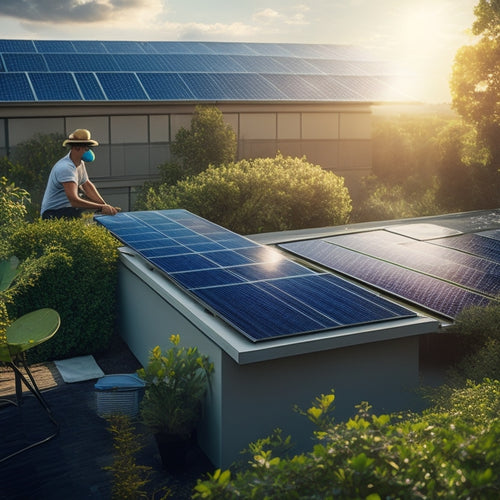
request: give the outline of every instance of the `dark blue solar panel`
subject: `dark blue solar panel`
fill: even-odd
[[[287,72],[291,74],[299,74],[310,75],[321,74],[321,71],[307,62],[305,60],[293,57],[276,57],[272,58],[286,71],[283,72]]]
[[[114,54],[124,53],[133,54],[135,53],[140,54],[144,54],[141,42],[129,41],[103,41],[102,43],[107,51]]]
[[[10,101],[14,102],[21,101],[33,101],[34,99],[33,93],[27,77],[25,73],[7,73],[5,74],[0,74],[0,101]]]
[[[238,66],[243,68],[242,72],[263,73],[286,73],[288,72],[287,68],[274,59],[269,57],[259,56],[232,56],[232,58]]]
[[[305,81],[301,76],[291,75],[273,75],[265,74],[261,75],[272,84],[278,88],[286,95],[288,99],[293,100],[307,101],[308,100],[324,100],[327,96],[318,89]]]
[[[196,295],[211,308],[214,313],[224,319],[235,328],[253,341],[258,341],[272,338],[309,333],[332,328],[340,326],[331,320],[328,324],[317,320],[305,314],[291,305],[265,290],[258,284],[243,283],[224,286],[196,289]]]
[[[500,293],[500,265],[473,255],[467,254],[453,249],[414,240],[384,231],[374,231],[362,233],[341,235],[325,239],[325,241],[362,253],[439,278],[494,297]]]
[[[50,53],[54,52],[67,53],[74,53],[75,51],[74,47],[71,41],[49,40],[35,40],[34,43],[36,48],[38,52],[43,53]]]
[[[165,56],[158,54],[116,54],[112,56],[117,66],[118,70],[129,72],[154,72],[167,71],[169,69],[165,62]]]
[[[75,81],[72,75],[67,73],[29,73],[29,77],[33,86],[36,96],[39,101],[52,101],[67,100],[76,101],[83,100]]]
[[[85,58],[89,54],[99,54],[106,53],[106,50],[102,42],[98,41],[89,40],[83,41],[79,41],[73,40],[72,43],[74,48],[77,53],[85,54]]]
[[[220,54],[229,55],[255,55],[255,53],[252,49],[251,46],[243,43],[225,42],[209,42],[207,43],[203,42],[203,45],[209,50],[216,53]]]
[[[494,229],[496,230],[483,231],[485,232],[478,233],[476,233],[482,237],[490,238],[499,241],[500,239],[500,229]]]
[[[197,100],[214,100],[227,99],[227,95],[211,76],[210,74],[202,73],[183,73],[179,75],[183,81]]]
[[[252,43],[252,50],[260,55],[268,56],[283,57],[288,57],[293,55],[287,48],[286,50],[286,45],[282,44],[268,43]]]
[[[194,49],[200,48],[199,47],[188,42],[160,42],[154,41],[149,43],[152,48],[158,53],[163,54],[192,54]],[[204,50],[209,53],[213,53],[207,48]]]
[[[12,40],[2,39],[0,42],[0,52],[11,52],[15,53],[32,52],[36,51],[33,41],[29,40]]]
[[[51,71],[89,72],[104,71],[119,71],[119,67],[116,63],[113,56],[109,54],[89,54],[69,57],[65,54],[46,54],[45,58]]]
[[[338,80],[326,75],[315,75],[312,74],[308,75],[302,75],[302,78],[310,85],[317,89],[327,100],[350,101],[357,101],[365,99],[361,94],[346,86],[341,84]]]
[[[88,101],[98,101],[107,100],[97,80],[96,76],[92,73],[77,73],[73,76],[75,76],[79,87],[84,99]]]
[[[224,99],[245,100],[249,99],[260,100],[285,100],[287,96],[271,83],[258,74],[211,74],[212,78],[223,91],[224,95]]]
[[[367,323],[411,316],[415,314],[340,278],[318,273],[286,258],[278,251],[258,244],[183,210],[167,210],[163,211],[122,213],[112,217],[100,216],[95,218],[126,244],[139,253],[204,305],[253,341],[312,332],[360,323]]]
[[[129,73],[98,73],[97,76],[108,99],[109,100],[127,101],[140,100],[147,100],[148,98],[138,80],[135,74]]]
[[[41,54],[31,53],[26,53],[24,54],[4,54],[4,59],[7,71],[12,72],[39,71],[48,71],[48,68],[44,58]]]
[[[179,75],[174,73],[139,73],[137,75],[149,96],[152,100],[193,100],[194,96]]]
[[[358,280],[376,287],[395,296],[409,300],[429,310],[449,318],[454,318],[465,307],[476,305],[486,305],[492,300],[484,296],[448,282],[381,260],[329,243],[323,240],[306,241],[281,244],[281,248],[335,271],[342,273]]]
[[[210,72],[215,73],[219,72],[222,73],[239,72],[246,72],[247,68],[236,61],[234,57],[227,55],[206,55],[205,58]]]
[[[500,244],[493,239],[481,235],[481,233],[476,234],[470,233],[457,236],[432,240],[430,243],[458,250],[481,257],[481,258],[491,260],[500,264]]]
[[[185,73],[194,72],[210,72],[211,68],[207,58],[203,55],[197,54],[166,54],[159,56],[163,59],[164,71]]]

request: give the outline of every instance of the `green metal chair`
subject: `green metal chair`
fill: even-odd
[[[6,400],[10,404],[21,406],[23,398],[22,383],[34,395],[42,407],[47,413],[52,423],[55,427],[55,432],[45,438],[18,450],[0,459],[0,463],[27,450],[53,439],[59,433],[59,425],[55,420],[49,407],[37,385],[26,361],[26,351],[50,339],[58,331],[60,324],[60,316],[55,310],[48,308],[43,308],[24,315],[8,326],[6,332],[6,342],[0,342],[0,361],[11,367],[15,375],[15,387],[16,401]],[[24,375],[18,365],[22,365],[27,376]]]

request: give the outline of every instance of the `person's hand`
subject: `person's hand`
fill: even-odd
[[[110,205],[107,204],[103,205],[101,210],[102,214],[107,215],[116,215],[116,212],[117,214],[119,210],[118,209]]]

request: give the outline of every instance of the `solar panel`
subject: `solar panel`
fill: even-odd
[[[172,73],[138,73],[137,75],[144,88],[152,100],[193,100],[194,96],[182,79],[178,74]]]
[[[436,239],[431,241],[432,244],[444,246],[444,247],[456,249],[473,255],[499,263],[500,263],[500,246],[496,240],[483,235],[482,233],[476,234],[472,233],[441,239]]]
[[[226,99],[227,97],[226,93],[219,86],[211,76],[209,73],[183,73],[179,75],[184,83],[192,94],[196,100],[207,100]]]
[[[20,54],[10,54],[8,53],[3,56],[7,72],[44,71],[48,71],[48,67],[44,58],[41,54],[30,53]]]
[[[115,71],[119,71],[120,69],[113,56],[109,54],[88,54],[70,57],[66,54],[47,54],[44,56],[50,71],[59,72],[67,71],[72,72],[89,72],[104,71],[108,72]]]
[[[72,75],[68,73],[29,73],[29,78],[33,86],[36,97],[40,101],[56,101],[60,100],[81,101],[82,97]]]
[[[378,258],[361,251],[348,248],[331,243],[336,237],[331,238],[287,243],[279,245],[283,249],[329,269],[336,271],[388,293],[411,302],[440,315],[453,319],[465,307],[475,305],[486,305],[492,300],[485,295],[451,282],[428,275],[417,270],[398,265],[390,261],[390,257]],[[358,233],[351,236],[365,235],[375,238],[373,233]],[[392,249],[389,245],[387,250]],[[372,250],[371,254],[377,252]]]
[[[75,73],[75,78],[82,94],[84,99],[88,101],[98,101],[107,100],[97,80],[96,76],[92,73]]]
[[[287,96],[288,100],[298,100],[302,101],[313,100],[322,100],[326,99],[326,95],[321,92],[318,88],[314,87],[305,81],[301,76],[289,75],[263,74],[263,77]]]
[[[97,77],[109,101],[110,100],[126,101],[131,100],[147,100],[148,98],[135,74],[131,73],[97,73]]]
[[[249,99],[258,100],[283,100],[288,97],[271,83],[260,75],[254,74],[211,74],[212,78],[223,91],[224,95],[224,99],[237,100],[245,100]]]
[[[285,257],[278,251],[258,244],[184,210],[165,210],[163,211],[120,213],[115,216],[97,216],[96,221],[106,227],[110,232],[145,258],[190,295],[253,342],[285,336],[291,336],[362,324],[416,316],[407,309],[343,279],[326,273],[318,273]]]
[[[119,71],[133,72],[156,71],[165,71],[167,68],[164,56],[159,54],[114,54],[113,58]]]
[[[25,73],[8,73],[4,74],[0,74],[0,101],[10,101],[14,102],[23,101],[33,101],[34,97],[31,86]]]
[[[51,40],[35,40],[34,43],[37,51],[41,53],[49,53],[53,52],[68,53],[74,53],[75,51],[74,47],[71,41]]]
[[[394,78],[384,78],[388,71],[373,61],[364,60],[353,47],[312,44],[289,44],[217,42],[144,42],[128,41],[0,40],[0,72],[64,73],[67,83],[73,78],[72,73],[96,73],[101,87],[101,94],[94,89],[90,91],[88,100],[129,101],[134,100],[164,100],[181,101],[193,99],[207,101],[231,100],[240,101],[296,100],[365,101],[380,101],[407,98],[391,88],[397,84]],[[50,97],[41,100],[80,101],[82,96],[63,85],[61,94],[57,94],[57,87],[52,89]],[[175,86],[170,86],[166,74],[170,73],[186,74],[177,94]],[[144,89],[134,73],[144,74],[149,72],[153,75],[146,80],[152,95]],[[280,78],[264,78],[263,75],[284,75]],[[307,84],[296,78],[301,75],[305,77]],[[354,80],[340,80],[351,76],[356,75]],[[192,76],[199,73],[206,73],[205,77]],[[100,78],[106,72],[113,76]],[[313,75],[324,79],[311,79]]]
[[[362,233],[341,235],[325,239],[324,241],[392,263],[410,269],[451,282],[493,297],[500,294],[500,265],[483,259],[477,256],[464,253],[448,248],[414,240],[384,231],[374,231]]]
[[[102,43],[108,52],[114,54],[124,53],[133,54],[144,54],[144,51],[140,42],[130,41],[103,41]]]
[[[31,52],[35,52],[34,42],[30,40],[14,40],[0,39],[0,52],[9,52],[16,53]]]
[[[74,48],[77,53],[82,53],[86,55],[93,54],[106,53],[106,50],[102,42],[98,41],[90,40],[81,41],[73,40],[72,43]]]

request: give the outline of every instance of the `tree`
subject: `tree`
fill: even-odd
[[[184,208],[205,218],[241,234],[297,229],[342,224],[347,222],[351,209],[351,200],[343,179],[330,172],[309,163],[303,158],[284,157],[279,153],[275,158],[260,158],[232,163],[218,167],[211,166],[200,174],[178,182],[174,187],[165,184],[155,187],[151,187],[144,197],[142,205],[135,208],[149,210],[173,208]]]
[[[499,173],[500,163],[500,99],[500,2],[496,0],[479,0],[474,10],[476,19],[472,27],[472,33],[479,37],[477,43],[462,47],[456,54],[450,85],[452,96],[452,105],[463,118],[477,129],[479,139],[489,150],[490,158],[486,167],[490,181],[488,191],[482,194],[483,206],[497,206],[499,201],[500,177]]]
[[[173,162],[169,162],[160,167],[164,182],[173,183],[190,175],[196,175],[208,168],[209,164],[216,166],[234,161],[237,148],[236,135],[231,126],[225,123],[221,111],[213,106],[204,106],[198,105],[191,121],[190,129],[181,128],[177,133],[174,141],[171,146],[171,150],[175,158]]]
[[[30,194],[33,205],[38,209],[40,205],[47,182],[50,171],[55,163],[58,160],[67,153],[62,146],[65,136],[57,133],[52,133],[48,134],[37,134],[30,139],[18,144],[12,153],[8,161],[8,173],[4,173],[11,181],[15,182],[18,186],[27,190]]]

